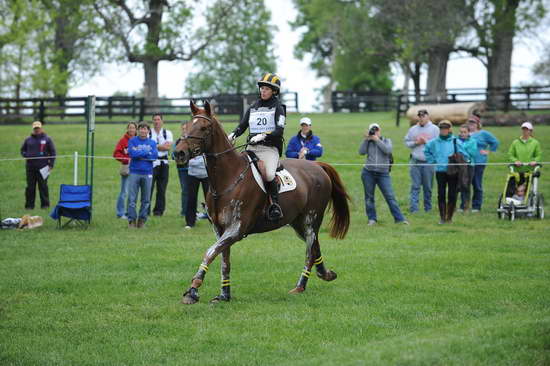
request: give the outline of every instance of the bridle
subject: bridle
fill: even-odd
[[[207,157],[211,157],[215,159],[219,156],[247,145],[247,143],[229,148],[223,151],[215,153],[209,153],[205,152],[207,143],[211,142],[212,134],[212,119],[208,116],[201,114],[193,115],[193,118],[201,118],[211,123],[207,126],[207,131],[204,136],[186,135],[183,138],[190,139],[195,139],[199,140],[200,145],[193,151],[190,150],[192,158],[201,154],[201,152]],[[210,186],[210,190],[213,198],[216,201],[223,195],[233,191],[244,178],[251,165],[250,161],[244,157],[243,158],[247,163],[246,168],[242,171],[234,182],[221,192],[218,193],[212,183]],[[212,167],[215,173],[216,167],[216,163]]]

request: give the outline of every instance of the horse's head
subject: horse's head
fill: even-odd
[[[215,118],[212,114],[211,107],[208,101],[204,101],[204,109],[198,108],[192,99],[190,105],[192,116],[192,120],[185,125],[185,132],[175,149],[175,155],[177,160],[184,163],[192,158],[207,152],[211,150],[212,141],[213,119]]]

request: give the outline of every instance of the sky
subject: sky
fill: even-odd
[[[303,113],[319,110],[320,102],[317,91],[326,81],[316,77],[315,72],[309,67],[310,57],[300,61],[293,56],[294,45],[298,43],[300,36],[300,31],[292,31],[288,22],[294,20],[297,13],[291,0],[281,0],[273,1],[267,0],[266,4],[270,9],[279,31],[274,36],[275,51],[278,69],[274,70],[283,80],[282,90],[297,92],[299,101],[299,110]],[[110,64],[104,68],[102,73],[85,83],[70,90],[70,96],[84,96],[89,95],[108,96],[118,91],[123,91],[131,94],[141,90],[143,83],[143,69],[139,66],[129,66]],[[447,88],[486,88],[486,70],[479,60],[471,58],[462,58],[452,57],[448,64],[447,79]],[[533,64],[538,60],[542,50],[541,42],[518,41],[515,45],[512,62],[512,86],[528,83],[533,79],[530,70]],[[162,62],[159,66],[159,92],[161,96],[176,98],[184,96],[184,83],[186,70],[190,67],[189,63]],[[394,78],[396,88],[400,88],[403,83],[403,77],[397,73]],[[420,83],[425,87],[425,74]],[[550,35],[541,38],[550,39]]]

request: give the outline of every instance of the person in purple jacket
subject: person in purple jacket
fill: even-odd
[[[150,129],[147,123],[141,122],[138,126],[138,136],[131,138],[128,143],[128,153],[130,157],[128,184],[128,214],[129,228],[142,228],[147,220],[150,204],[153,168],[153,163],[158,157],[157,143],[148,137]],[[141,191],[141,206],[138,216],[136,208],[137,196],[139,191]]]
[[[314,135],[311,129],[312,122],[310,118],[306,117],[299,120],[301,128],[297,135],[292,137],[287,147],[286,154],[286,158],[294,158],[311,160],[315,160],[322,155],[323,149],[319,137]]]
[[[49,173],[54,167],[56,152],[55,146],[53,140],[43,131],[41,122],[35,121],[32,125],[33,130],[30,136],[26,138],[21,147],[21,155],[26,159],[26,176],[27,184],[25,192],[25,209],[34,209],[36,193],[36,184],[38,186],[41,203],[41,208],[45,209],[50,206],[47,181]]]

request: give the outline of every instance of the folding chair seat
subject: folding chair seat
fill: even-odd
[[[92,211],[91,200],[92,193],[90,185],[68,185],[62,184],[60,187],[60,192],[59,201],[49,216],[58,221],[57,227],[60,228],[65,227],[72,222],[74,222],[81,226],[86,228],[90,224]],[[70,219],[65,224],[61,225],[61,219],[63,216]]]

